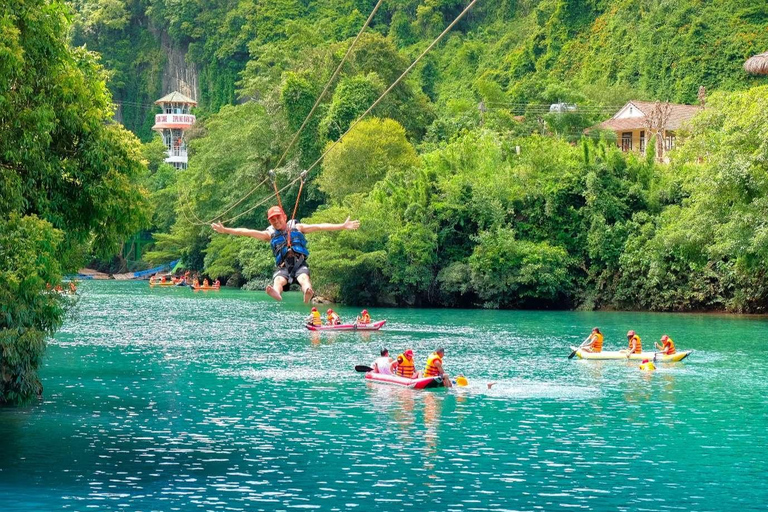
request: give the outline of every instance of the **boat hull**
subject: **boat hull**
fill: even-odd
[[[628,359],[627,354],[619,351],[605,351],[597,353],[592,353],[581,350],[577,347],[572,346],[571,349],[576,352],[576,356],[581,359],[592,360],[639,360],[641,361],[646,359],[653,360],[655,355],[655,362],[677,362],[681,361],[690,355],[694,351],[690,350],[677,352],[675,354],[669,355],[653,352],[646,352],[630,354]]]
[[[425,389],[443,387],[442,377],[430,377],[414,379],[409,379],[393,375],[389,375],[372,372],[368,372],[365,376],[366,379],[372,382],[380,383],[413,389]]]
[[[369,324],[344,324],[332,326],[325,325],[321,326],[317,326],[306,324],[306,328],[312,331],[373,331],[381,329],[385,324],[387,320],[380,320],[382,321],[373,322]]]

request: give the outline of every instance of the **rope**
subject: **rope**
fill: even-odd
[[[328,153],[367,115],[376,107],[391,90],[399,84],[402,80],[416,65],[461,19],[478,0],[472,0],[458,16],[453,21],[410,65],[379,97],[364,113],[355,120],[339,139],[331,144],[325,151],[306,171],[308,173],[321,162]]]
[[[261,201],[248,209],[228,219],[220,221],[223,224],[228,224],[255,209],[265,203],[269,200],[283,192],[289,188],[294,184],[302,178],[298,177],[291,181],[286,186],[279,190],[277,192],[266,197]]]
[[[229,223],[248,213],[273,197],[277,197],[280,204],[280,193],[286,190],[298,181],[301,181],[296,207],[294,209],[294,217],[306,176],[314,169],[335,146],[341,142],[346,135],[382,101],[387,94],[393,90],[420,61],[464,16],[474,5],[479,0],[472,0],[463,10],[437,37],[373,103],[363,114],[359,116],[339,138],[329,146],[311,166],[281,189],[277,191],[277,183],[273,180],[273,185],[275,189],[275,194],[271,195],[245,211],[226,220],[221,223]],[[361,31],[353,42],[347,53],[321,95],[318,99],[291,143],[292,145],[303,128],[332,81],[336,76],[351,49],[362,33],[362,28]],[[363,29],[367,26],[382,1],[379,0],[365,25]],[[289,150],[286,150],[281,158],[280,164]],[[218,214],[217,218],[222,216]]]
[[[378,0],[377,4],[375,5],[368,18],[349,47],[346,53],[336,68],[334,72],[326,84],[323,90],[316,100],[310,111],[286,148],[280,159],[274,168],[279,168],[281,164],[305,127],[323,98],[328,91],[331,85],[340,72],[343,66],[362,34],[368,26],[384,0]]]
[[[327,82],[323,90],[316,100],[310,111],[282,154],[274,169],[278,169],[285,159],[291,149],[323,99],[341,70],[363,33],[367,28],[384,0],[378,0],[370,14],[334,71],[332,75]],[[265,177],[265,180],[258,184],[240,199],[225,210],[217,215],[205,224],[209,224],[214,221],[222,217],[241,203],[269,179]],[[282,209],[282,206],[273,171],[270,171],[279,205]]]

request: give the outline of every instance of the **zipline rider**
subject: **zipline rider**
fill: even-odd
[[[266,287],[267,295],[281,302],[283,287],[296,281],[300,284],[304,297],[304,302],[308,303],[314,293],[311,285],[309,269],[306,260],[309,255],[305,234],[317,231],[357,230],[360,224],[358,220],[351,221],[349,216],[343,224],[302,224],[292,220],[288,222],[286,214],[280,206],[272,206],[266,214],[270,225],[267,229],[262,231],[243,228],[226,228],[220,223],[212,223],[210,228],[219,233],[251,237],[270,243],[275,257],[276,269],[273,275],[273,284]]]

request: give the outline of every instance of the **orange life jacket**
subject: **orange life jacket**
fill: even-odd
[[[435,364],[435,361],[440,361],[442,364],[442,358],[436,353],[432,353],[427,360],[425,369],[424,373],[424,377],[432,377],[439,376],[440,372]]]
[[[641,339],[638,335],[634,335],[633,337],[629,339],[628,349],[632,349],[632,342],[635,341],[635,348],[633,353],[640,353],[642,352],[642,348]]]
[[[415,373],[415,367],[413,359],[408,360],[403,353],[397,358],[398,364],[396,370],[397,375],[402,377],[409,378],[413,378]]]
[[[360,319],[359,323],[367,324],[371,322],[371,318],[369,314],[363,314]]]
[[[671,355],[676,353],[676,349],[673,340],[669,337],[666,342],[663,343],[662,352],[663,352],[668,355]]]
[[[602,351],[604,336],[598,333],[592,334],[593,339],[589,347],[591,352],[597,353]]]

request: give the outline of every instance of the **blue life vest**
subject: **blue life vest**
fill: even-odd
[[[309,256],[309,252],[307,246],[307,242],[304,234],[297,230],[295,221],[290,221],[286,227],[290,229],[291,248],[288,248],[287,231],[279,231],[272,228],[271,238],[270,242],[275,258],[276,265],[281,265],[285,259],[290,250],[305,257]]]

